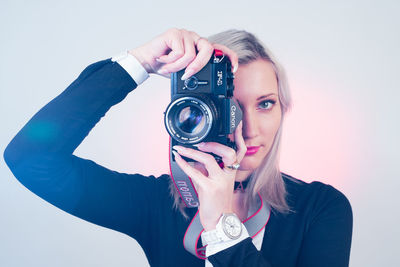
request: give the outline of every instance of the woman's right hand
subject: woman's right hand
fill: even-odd
[[[197,33],[183,29],[172,28],[145,44],[129,51],[129,53],[136,57],[148,73],[152,73],[161,75],[165,77],[170,77],[170,73],[176,72],[186,68],[183,79],[186,79],[199,71],[207,64],[213,53],[214,49],[220,50],[229,57],[232,64],[232,71],[235,72],[238,67],[238,58],[235,52],[225,46],[218,44],[212,44],[205,38],[200,37]]]

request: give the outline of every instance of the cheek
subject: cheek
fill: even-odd
[[[281,120],[281,116],[270,116],[272,117],[264,118],[263,121],[261,131],[263,138],[265,146],[266,144],[266,150],[267,148],[268,152],[273,142],[280,125]]]

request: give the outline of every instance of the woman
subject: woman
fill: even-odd
[[[44,107],[30,120],[11,142],[5,152],[5,160],[17,179],[30,190],[47,201],[69,213],[96,224],[125,233],[139,241],[151,266],[348,266],[352,229],[352,214],[350,205],[345,196],[332,187],[318,182],[308,184],[280,172],[278,165],[279,146],[283,117],[290,105],[290,96],[282,70],[258,40],[250,32],[230,30],[205,39],[188,30],[170,29],[143,46],[130,50],[127,54],[98,62],[87,67],[67,89]],[[230,58],[235,74],[235,87],[234,96],[243,111],[243,120],[230,138],[236,143],[237,150],[214,142],[198,144],[198,150],[175,146],[174,153],[177,164],[192,180],[197,191],[200,203],[198,210],[185,208],[168,174],[157,179],[136,174],[124,174],[109,170],[91,161],[72,155],[75,149],[110,107],[120,102],[152,73],[169,77],[170,73],[186,68],[184,78],[188,78],[202,69],[210,59],[215,48],[221,51]],[[202,240],[190,234],[197,217]],[[210,152],[221,156],[224,167],[220,167]],[[188,164],[181,156],[194,159],[196,164]],[[196,248],[201,246],[205,246],[205,255],[198,252]],[[254,225],[240,223],[254,222],[253,218],[258,218]],[[190,251],[190,246],[195,248],[196,252]],[[260,209],[267,212],[261,216]]]

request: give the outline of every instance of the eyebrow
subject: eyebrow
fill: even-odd
[[[261,99],[266,98],[272,95],[277,95],[274,93],[269,93],[271,94],[263,95],[257,98],[257,101]]]

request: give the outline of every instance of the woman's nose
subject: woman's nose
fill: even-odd
[[[258,128],[257,121],[254,115],[250,114],[248,113],[250,112],[243,112],[243,116],[242,121],[243,119],[243,125],[242,134],[244,139],[250,139],[256,137],[258,134]]]

